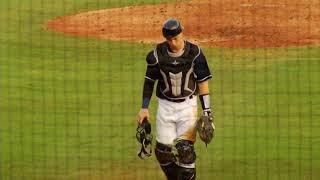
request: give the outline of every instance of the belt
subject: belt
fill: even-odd
[[[174,99],[164,98],[167,100],[171,102],[176,102],[180,103],[185,101],[187,99],[192,99],[193,97],[193,95],[190,96],[183,99]]]

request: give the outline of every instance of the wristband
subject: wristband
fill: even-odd
[[[203,111],[204,110],[210,109],[210,95],[208,94],[204,94],[206,95],[199,95],[199,97]]]
[[[150,101],[150,98],[146,97],[144,97],[142,103],[142,108],[147,109],[149,105]]]

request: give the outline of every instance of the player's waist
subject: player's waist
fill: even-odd
[[[191,99],[195,98],[194,95],[190,95],[190,96],[182,98],[176,99],[174,99],[168,98],[164,96],[162,97],[158,97],[161,99],[167,100],[167,101],[179,103],[184,102],[189,99]]]

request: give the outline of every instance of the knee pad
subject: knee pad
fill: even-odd
[[[186,140],[179,140],[176,144],[175,146],[177,155],[178,163],[183,164],[192,164],[194,163],[196,159],[196,155],[194,149],[194,143],[192,141]]]
[[[176,161],[174,154],[172,152],[172,147],[169,146],[158,142],[156,144],[155,150],[155,154],[157,159],[161,166],[166,166]]]

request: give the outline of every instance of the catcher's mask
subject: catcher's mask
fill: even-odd
[[[151,156],[152,152],[152,141],[153,137],[151,133],[151,125],[148,121],[147,119],[144,119],[142,123],[138,125],[136,132],[136,137],[138,141],[141,145],[141,149],[138,155],[141,159],[144,159],[146,157],[147,157]]]

